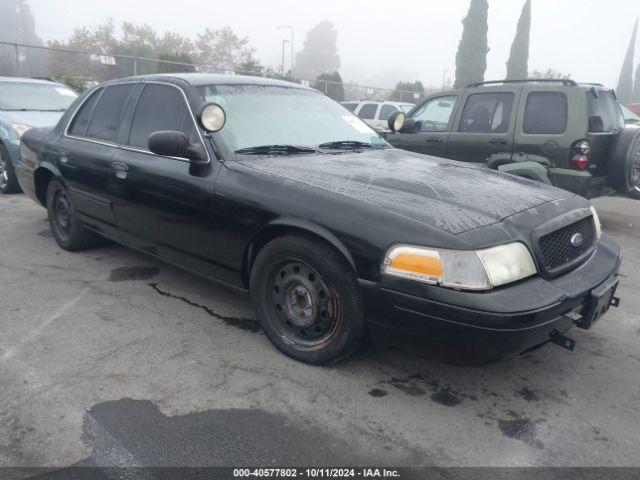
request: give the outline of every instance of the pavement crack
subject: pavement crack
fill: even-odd
[[[157,293],[162,296],[178,300],[190,306],[201,309],[210,316],[219,320],[226,324],[240,329],[245,331],[256,332],[260,332],[260,327],[253,319],[241,317],[227,316],[219,314],[209,307],[198,303],[185,297],[173,294],[160,288],[157,283],[149,283],[148,285]]]

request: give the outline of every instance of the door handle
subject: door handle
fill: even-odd
[[[126,179],[129,170],[129,166],[126,164],[122,162],[112,162],[111,164],[115,171],[116,177],[120,179]]]
[[[438,137],[430,137],[426,139],[427,144],[428,143],[441,143],[443,142],[442,138]]]
[[[494,139],[490,139],[489,142],[492,145],[507,145],[508,141],[506,139],[498,138],[492,138]]]

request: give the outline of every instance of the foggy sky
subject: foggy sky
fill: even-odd
[[[277,25],[292,25],[295,30],[295,50],[300,51],[307,31],[322,20],[332,20],[338,31],[338,49],[342,62],[341,74],[345,80],[375,86],[389,86],[399,80],[422,80],[425,85],[441,86],[444,69],[454,72],[456,51],[462,29],[461,20],[468,8],[469,0],[406,0],[402,1],[308,0],[171,0],[28,0],[35,18],[38,35],[45,40],[67,38],[76,26],[96,24],[111,16],[117,23],[125,20],[148,24],[159,31],[170,30],[192,37],[206,28],[232,27],[238,34],[249,36],[257,56],[264,64],[279,67],[281,60],[281,40],[290,38],[288,30],[277,30]],[[545,70],[551,68],[571,75],[577,81],[601,82],[615,88],[635,19],[640,16],[640,0],[533,0],[530,69]],[[509,51],[524,0],[489,0],[489,47],[487,79],[504,78]],[[640,59],[639,47],[635,58]]]

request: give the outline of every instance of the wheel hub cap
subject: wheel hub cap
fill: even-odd
[[[0,187],[5,187],[8,182],[8,172],[7,172],[4,158],[0,155]]]
[[[290,286],[287,296],[288,298],[288,307],[285,312],[285,313],[294,325],[301,327],[307,327],[313,324],[316,310],[314,301],[307,287],[301,284],[294,284]]]

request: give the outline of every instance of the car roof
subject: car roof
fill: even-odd
[[[0,76],[0,83],[25,83],[40,84],[44,84],[63,85],[63,84],[50,80],[44,79],[28,78],[22,77],[18,77]]]
[[[396,106],[405,105],[413,106],[415,104],[407,102],[385,101],[376,101],[356,100],[352,100],[350,101],[343,101],[339,103],[344,104],[361,104],[368,103],[366,104],[387,105],[392,105]]]
[[[129,77],[106,83],[132,82],[132,80],[149,81],[153,80],[158,81],[182,80],[194,87],[208,85],[250,85],[275,86],[313,90],[312,88],[295,83],[282,80],[253,76],[229,74],[189,73],[169,73],[165,74],[155,74]]]

